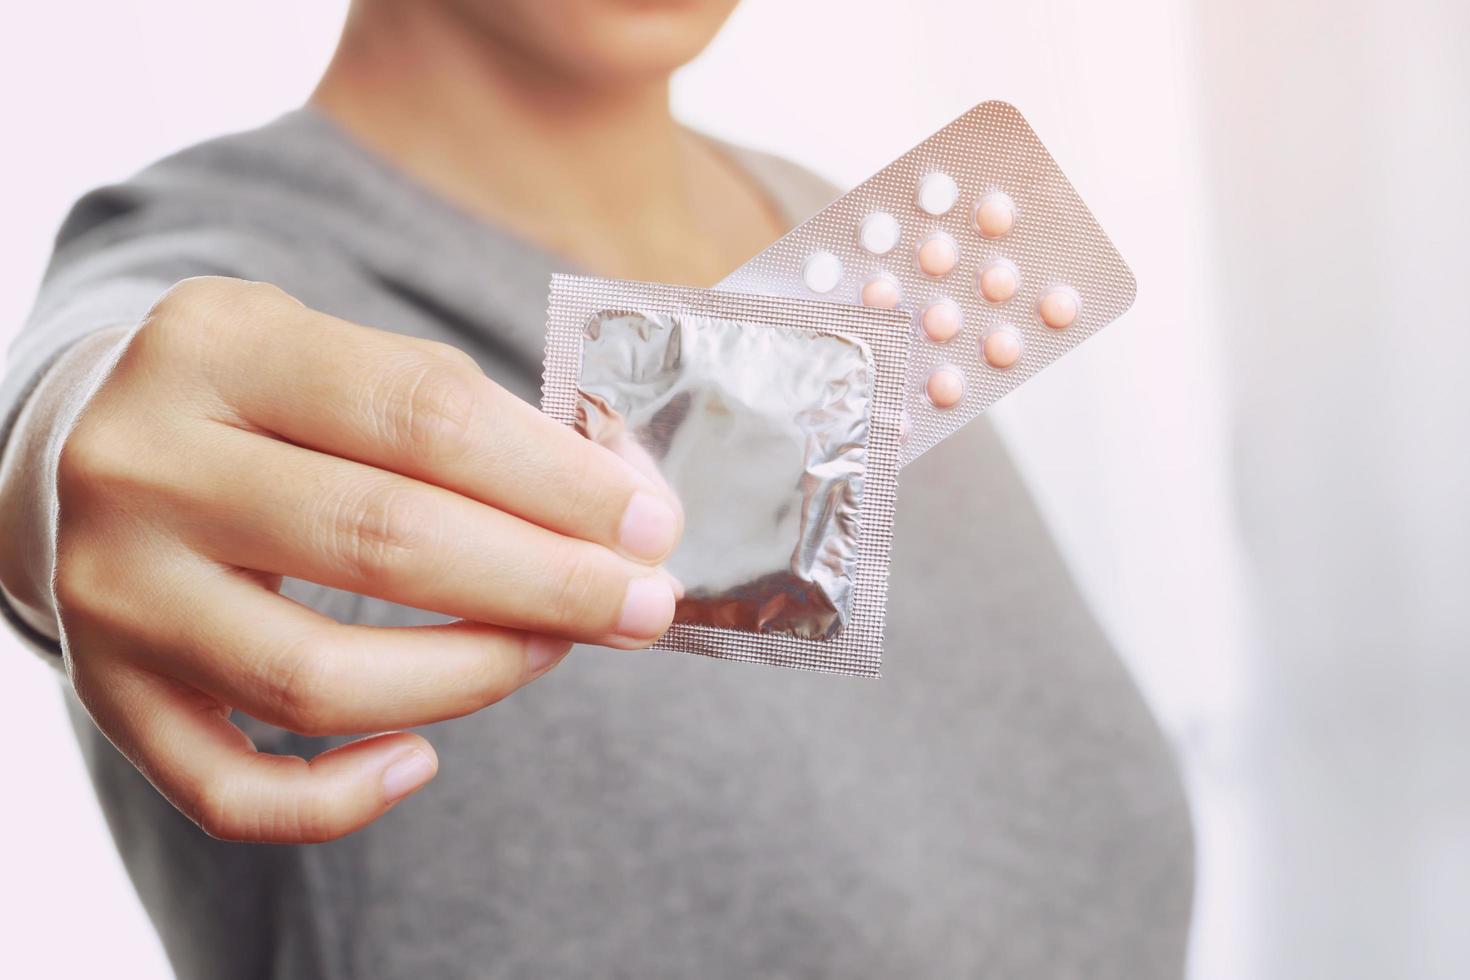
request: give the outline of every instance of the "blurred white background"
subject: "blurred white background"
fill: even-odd
[[[678,78],[676,108],[694,126],[791,156],[848,186],[979,100],[1001,97],[1020,106],[1136,270],[1141,299],[1126,317],[995,410],[1076,573],[1172,738],[1188,777],[1201,842],[1191,974],[1196,978],[1455,977],[1470,975],[1470,781],[1459,749],[1470,735],[1470,479],[1470,318],[1465,305],[1470,154],[1470,7],[1461,0],[1161,0],[994,2],[970,0],[747,0],[713,48]],[[346,0],[209,4],[170,0],[123,4],[60,1],[10,10],[0,42],[6,130],[0,253],[0,333],[9,336],[26,315],[54,228],[75,195],[205,136],[258,124],[302,100],[329,54]],[[6,882],[0,890],[0,971],[8,975],[166,977],[169,971],[98,815],[49,670],[0,636],[0,727],[15,746],[0,824]]]

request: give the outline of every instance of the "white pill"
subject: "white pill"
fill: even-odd
[[[896,246],[902,233],[898,220],[887,212],[873,212],[865,217],[860,225],[859,238],[861,246],[870,253],[876,255],[886,254]]]
[[[803,281],[809,289],[817,293],[828,293],[838,285],[842,278],[843,270],[841,262],[836,255],[825,251],[818,251],[810,254],[803,265]]]
[[[943,215],[953,208],[959,197],[959,189],[953,178],[943,172],[933,172],[922,178],[917,191],[917,203],[922,210],[933,216]]]

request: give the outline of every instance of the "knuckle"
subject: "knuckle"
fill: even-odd
[[[394,575],[406,567],[432,538],[432,519],[428,509],[417,503],[414,494],[403,488],[382,484],[376,484],[344,495],[338,501],[332,520],[327,523],[331,539],[328,543],[329,553],[336,556],[346,573],[355,580],[366,583],[376,583]]]
[[[183,280],[171,287],[152,306],[135,338],[134,345],[141,353],[158,348],[171,348],[185,341],[196,343],[215,334],[229,334],[278,312],[297,301],[273,284],[216,276],[201,276]]]
[[[268,672],[266,698],[280,724],[296,733],[309,736],[333,734],[333,715],[330,693],[332,689],[330,674],[331,658],[322,642],[313,637],[295,642],[282,652],[278,665]]]
[[[608,624],[599,621],[607,618],[604,611],[608,605],[605,599],[610,584],[596,561],[592,559],[589,547],[570,541],[559,546],[552,572],[554,581],[549,608],[555,622],[576,632],[594,632]]]
[[[236,280],[218,276],[198,276],[184,279],[176,283],[161,295],[149,312],[149,319],[167,320],[179,318],[186,318],[219,304],[232,290]]]
[[[151,478],[143,450],[148,444],[129,429],[126,418],[106,407],[93,404],[86,407],[62,440],[54,469],[55,487],[63,518],[92,510],[96,504],[122,503],[124,490],[149,486]]]
[[[98,593],[98,587],[103,584],[104,576],[98,575],[95,562],[84,553],[79,553],[77,549],[69,547],[59,552],[53,576],[53,591],[59,611],[64,617],[86,610]]]
[[[56,557],[49,586],[63,635],[63,657],[74,662],[115,659],[126,650],[145,649],[152,653],[157,635],[156,611],[137,592],[131,556],[116,554],[117,549],[99,542],[90,534],[81,535],[64,529],[58,532]]]
[[[155,302],[146,315],[140,336],[169,340],[181,330],[192,330],[202,322],[207,322],[218,309],[227,306],[240,281],[218,276],[201,276],[182,280],[171,287]]]
[[[82,490],[109,479],[118,464],[117,442],[95,418],[93,412],[85,411],[63,440],[56,464],[57,490],[64,497],[74,491]]]
[[[227,288],[228,300],[231,308],[243,323],[251,323],[268,317],[277,316],[299,307],[300,303],[279,287],[268,282],[240,280],[226,280],[229,284]]]
[[[442,462],[456,455],[462,448],[473,423],[475,395],[463,371],[434,358],[406,370],[388,382],[384,415],[390,429],[389,436],[397,447],[414,458],[430,462]]]
[[[469,354],[460,348],[450,344],[438,341],[425,341],[426,349],[433,355],[461,369],[465,369],[478,375],[482,373],[479,363]]]
[[[577,447],[576,455],[569,463],[570,476],[565,482],[569,489],[570,513],[577,515],[607,516],[609,530],[617,528],[630,493],[626,482],[608,478],[608,472],[596,450],[602,448],[584,439]]]

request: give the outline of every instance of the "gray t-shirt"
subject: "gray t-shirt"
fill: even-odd
[[[883,680],[871,681],[754,667],[677,654],[579,649],[554,673],[489,710],[423,730],[442,758],[439,778],[370,827],[334,844],[286,847],[227,844],[209,839],[171,808],[70,703],[85,755],[119,849],[180,977],[883,977],[1177,978],[1183,972],[1192,885],[1192,842],[1187,811],[1171,755],[1132,683],[1078,595],[993,428],[981,419],[903,472]],[[569,264],[464,213],[409,180],[309,109],[258,130],[197,146],[82,200],[64,226],[36,311],[12,352],[0,406],[8,418],[43,365],[79,335],[137,318],[164,288],[187,275],[222,274],[275,282],[310,306],[369,325],[451,342],[473,354],[493,378],[529,400],[537,398],[548,274]],[[729,150],[793,223],[833,196],[823,183],[779,159]],[[421,622],[423,613],[301,583],[291,593],[339,619],[373,624]],[[262,750],[312,755],[331,744],[240,719]]]

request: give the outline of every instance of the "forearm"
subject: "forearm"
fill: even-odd
[[[50,581],[54,564],[54,528],[56,512],[55,465],[62,444],[79,411],[110,370],[130,330],[121,326],[93,333],[74,344],[53,363],[30,394],[13,423],[0,458],[0,540],[7,543],[0,551],[0,588],[12,611],[27,626],[51,640],[59,635]]]

